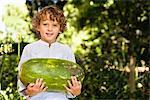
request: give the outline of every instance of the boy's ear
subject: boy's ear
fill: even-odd
[[[37,27],[37,31],[39,31],[40,30],[38,25]]]
[[[59,33],[62,33],[61,29],[59,29]]]
[[[62,33],[59,29],[59,34]]]

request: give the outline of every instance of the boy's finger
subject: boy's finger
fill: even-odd
[[[40,78],[38,83],[40,87],[42,85],[43,81],[43,80],[44,79]]]
[[[76,76],[73,76],[73,80],[76,81],[77,81],[77,80]]]
[[[63,86],[65,87],[67,91],[71,92],[71,88],[70,90],[67,86]]]
[[[43,89],[45,86],[46,82],[43,82],[40,88]]]
[[[49,88],[47,87],[45,87],[42,91],[44,92],[45,91]]]
[[[72,87],[72,85],[70,81],[68,79],[67,83],[68,81],[69,87]]]
[[[37,84],[39,81],[39,79],[37,79],[35,83]]]
[[[72,76],[71,79],[73,86],[77,86],[78,84],[77,78],[74,76]]]
[[[37,79],[36,84],[37,87],[41,87],[43,80],[44,79]]]
[[[78,83],[81,88],[82,86],[82,85],[80,81]]]
[[[27,86],[32,87],[36,84],[32,83],[31,83]]]

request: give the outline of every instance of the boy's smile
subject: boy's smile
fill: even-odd
[[[52,33],[47,33],[46,32],[47,36],[52,36],[54,34]]]
[[[41,21],[39,27],[38,26],[38,31],[39,31],[41,36],[41,40],[42,40],[49,43],[50,44],[54,42],[55,42],[57,37],[60,32],[60,27],[59,23],[55,20],[54,21],[47,19],[48,20]]]

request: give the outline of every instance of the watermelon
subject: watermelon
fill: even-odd
[[[78,80],[82,82],[84,78],[84,72],[80,65],[79,65],[76,63],[66,60],[50,58],[34,58],[36,59],[31,59],[27,61],[22,64],[20,73],[19,77],[23,84],[26,86],[30,83],[32,83],[36,81],[36,79],[41,78],[42,78],[45,83],[46,81],[46,86],[48,86],[47,92],[48,91],[64,92],[66,91],[64,87],[64,85],[68,86],[67,80],[70,80],[71,78],[71,76],[76,76]]]

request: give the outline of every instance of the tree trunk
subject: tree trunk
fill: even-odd
[[[130,96],[130,100],[135,100],[135,94],[134,94],[136,90],[135,87],[135,59],[132,55],[130,58],[130,65],[129,66],[130,70],[129,77],[129,81],[128,82],[130,83],[128,83],[131,95]]]

